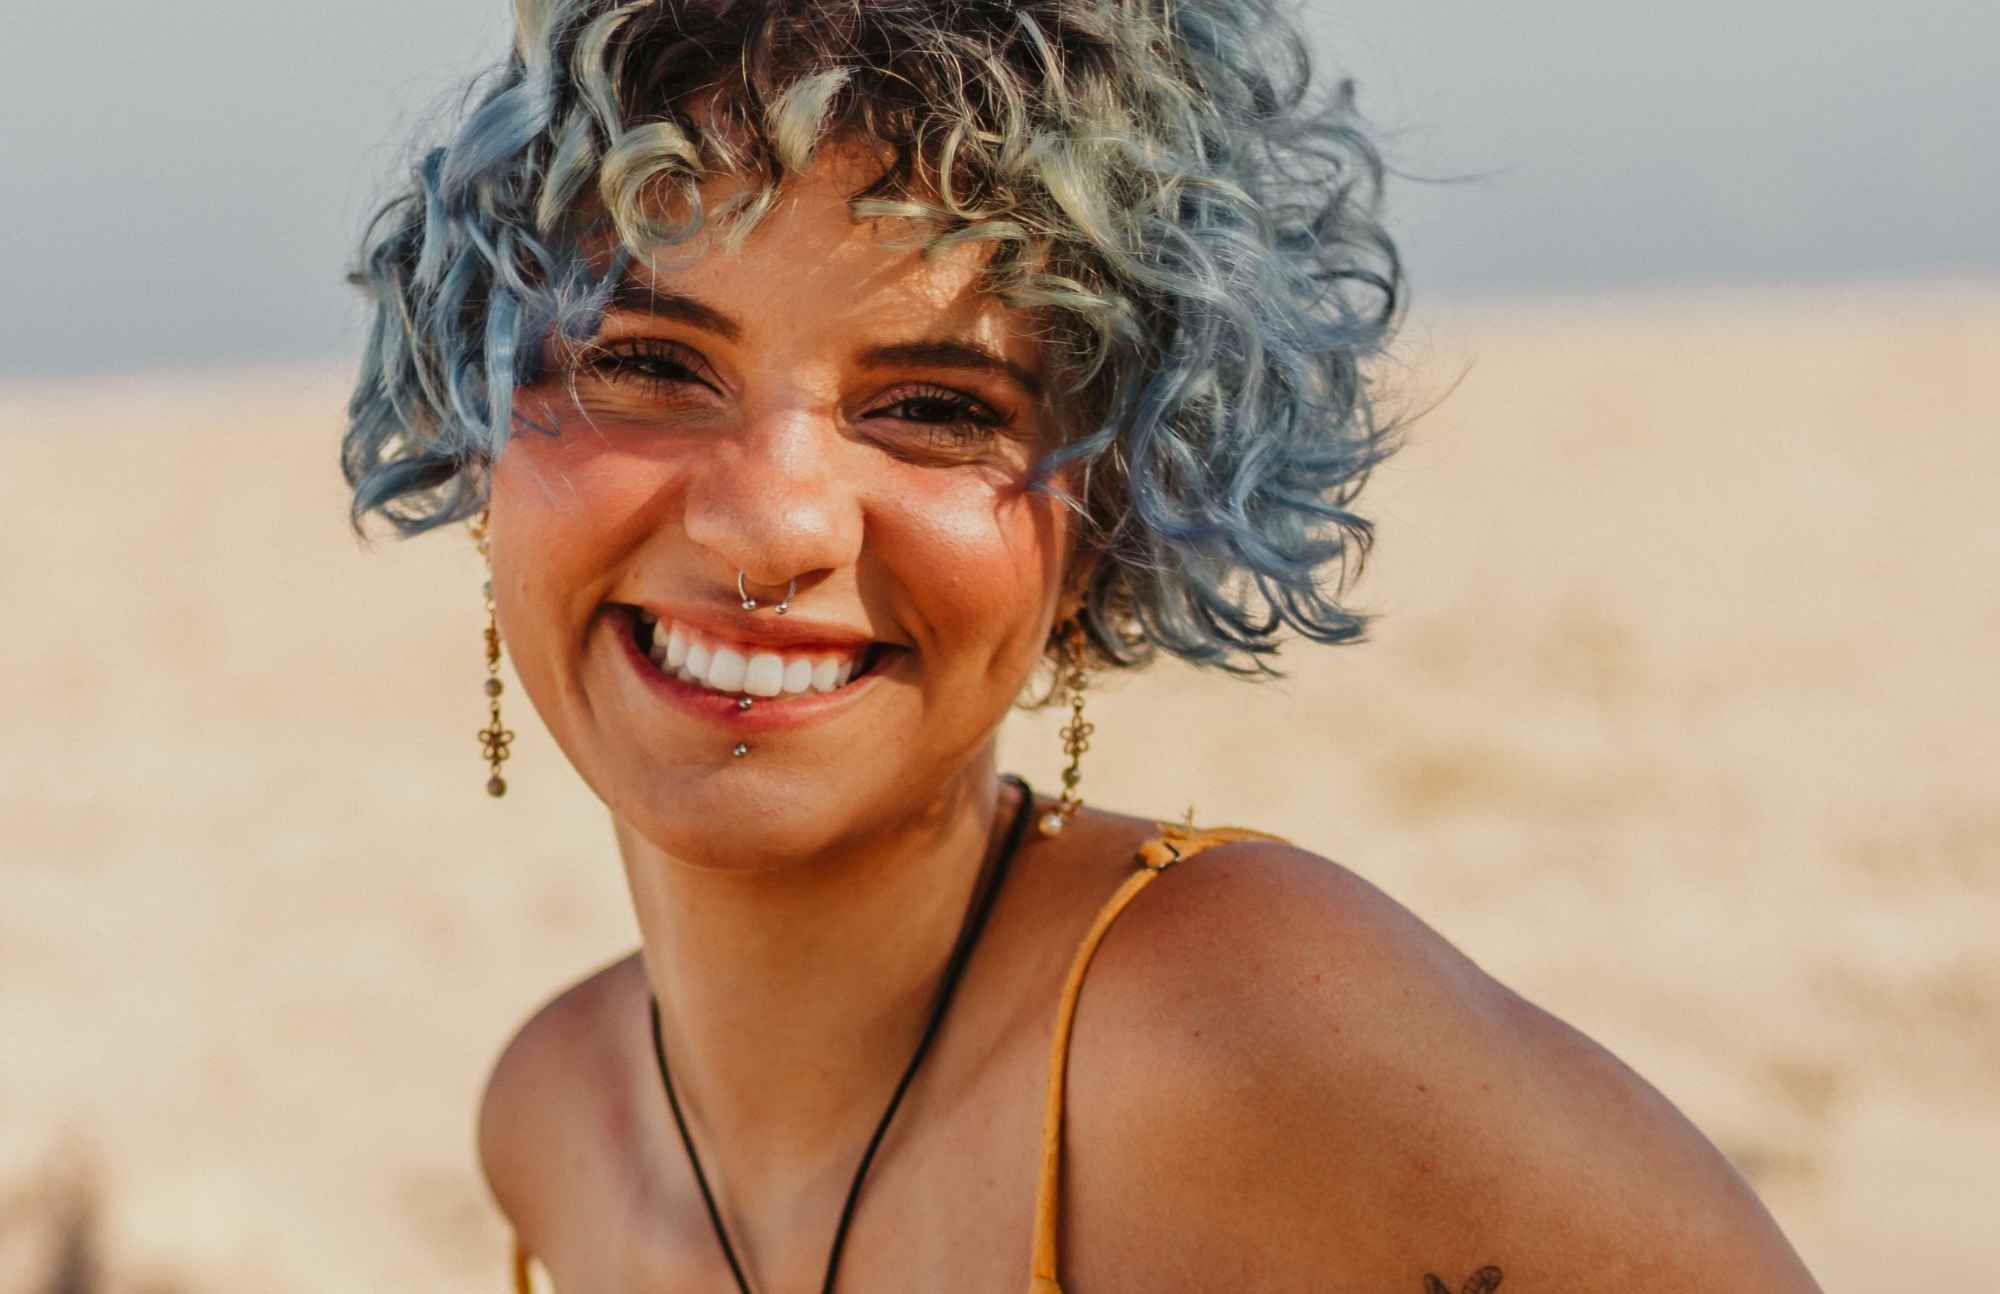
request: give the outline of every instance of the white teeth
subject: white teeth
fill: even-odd
[[[662,660],[664,649],[664,635],[660,630],[656,619],[645,611],[634,608],[637,636],[641,639],[649,641],[650,645],[647,650],[647,655],[657,664]]]
[[[742,688],[745,692],[759,696],[776,696],[781,691],[786,664],[774,653],[760,652],[750,658],[744,673]]]
[[[743,655],[728,647],[718,647],[713,650],[707,671],[696,671],[702,673],[708,687],[722,691],[736,691],[742,688],[747,663]]]
[[[833,691],[848,684],[860,666],[861,652],[843,657],[790,656],[779,651],[703,639],[700,633],[668,620],[655,621],[641,611],[638,617],[641,624],[651,626],[650,656],[662,671],[680,680],[720,692],[765,697]]]

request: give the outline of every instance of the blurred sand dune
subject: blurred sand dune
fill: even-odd
[[[1387,380],[1419,405],[1458,384],[1362,497],[1382,534],[1358,600],[1383,614],[1370,646],[1287,653],[1290,681],[1260,689],[1168,668],[1098,690],[1085,793],[1114,808],[1260,825],[1341,859],[1403,900],[1508,983],[1606,1043],[1676,1100],[1750,1175],[1830,1292],[1956,1289],[1996,1257],[2000,1200],[2000,795],[2000,523],[2000,284],[1987,281],[1508,305],[1419,315]],[[47,1240],[84,1161],[96,1182],[99,1289],[498,1291],[504,1239],[472,1169],[470,1115],[490,1054],[531,1004],[633,939],[606,823],[525,711],[505,802],[481,793],[475,558],[460,534],[356,551],[334,460],[344,372],[104,378],[0,391],[0,1141],[0,1292],[52,1289]],[[1053,715],[1013,721],[1005,762],[1047,787],[1057,765]],[[1159,731],[1202,734],[1162,750]]]

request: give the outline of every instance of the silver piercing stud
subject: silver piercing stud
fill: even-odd
[[[748,753],[750,749],[746,743],[739,742],[733,749],[732,753],[735,757],[740,758],[744,757]]]
[[[751,709],[753,703],[752,698],[745,696],[739,699],[738,705],[739,711],[747,711]]]
[[[748,594],[745,586],[747,575],[746,571],[739,569],[737,584],[741,608],[746,611],[754,611],[760,604]],[[775,607],[776,612],[782,616],[788,611],[790,601],[796,591],[796,578],[789,580],[786,595]]]

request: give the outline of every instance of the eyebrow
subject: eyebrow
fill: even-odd
[[[1010,379],[1033,398],[1040,399],[1044,390],[1040,376],[977,341],[957,339],[930,339],[871,347],[858,357],[858,363],[867,368],[914,366],[997,373]],[[705,329],[735,343],[741,340],[743,328],[735,319],[694,297],[627,276],[614,288],[608,309],[671,319]]]
[[[650,315],[674,320],[707,330],[733,342],[740,341],[742,327],[731,317],[693,297],[628,277],[622,280],[613,291],[608,309]]]

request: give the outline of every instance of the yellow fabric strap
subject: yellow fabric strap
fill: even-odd
[[[531,1269],[531,1256],[518,1238],[514,1237],[512,1247],[512,1263],[513,1285],[515,1294],[533,1294],[533,1283]]]
[[[1137,868],[1104,904],[1074,956],[1062,994],[1050,1050],[1039,1175],[1034,1217],[1030,1294],[1062,1294],[1057,1277],[1057,1234],[1063,1109],[1066,1067],[1072,1024],[1086,970],[1098,946],[1114,920],[1143,888],[1168,867],[1215,845],[1251,838],[1286,843],[1281,837],[1245,828],[1226,827],[1195,831],[1173,825],[1141,847],[1135,860]]]

